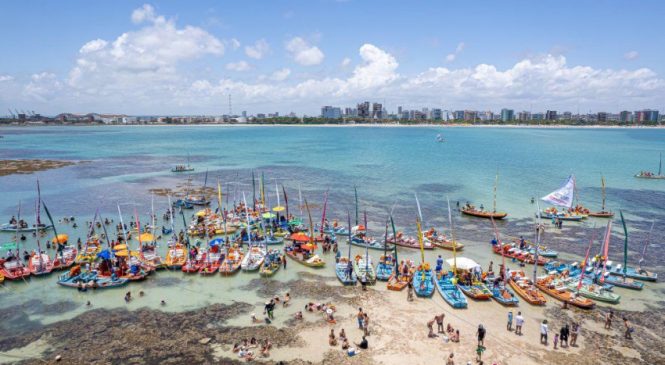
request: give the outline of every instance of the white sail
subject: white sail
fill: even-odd
[[[574,199],[575,183],[575,179],[574,175],[570,175],[568,179],[564,185],[560,188],[545,196],[540,199],[544,201],[548,202],[554,205],[559,206],[570,208],[572,207]]]

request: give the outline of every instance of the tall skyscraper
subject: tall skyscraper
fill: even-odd
[[[513,120],[514,118],[514,110],[510,109],[505,109],[505,108],[501,110],[501,121],[504,122],[509,122]]]
[[[370,105],[367,101],[356,105],[358,106],[357,107],[357,116],[361,118],[369,118],[370,116]]]
[[[554,110],[547,110],[545,115],[545,119],[548,120],[553,121],[557,120],[557,112]]]
[[[372,118],[375,119],[383,119],[384,115],[383,109],[381,103],[373,103],[372,108]]]
[[[321,113],[322,117],[326,119],[340,119],[341,117],[341,110],[339,107],[325,106],[324,106]]]

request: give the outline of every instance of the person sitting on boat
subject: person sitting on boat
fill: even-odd
[[[10,225],[15,225],[17,224],[17,220],[15,216],[12,216],[9,222]]]
[[[479,206],[480,211],[484,211],[484,207],[482,203],[481,202],[480,208]]]

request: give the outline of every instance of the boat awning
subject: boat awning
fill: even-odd
[[[451,267],[456,264],[457,269],[467,270],[471,270],[475,268],[481,266],[473,260],[468,258],[462,257],[458,257],[455,263],[455,259],[451,258],[445,260]]]

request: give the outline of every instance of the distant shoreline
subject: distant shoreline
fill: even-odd
[[[398,124],[394,123],[380,124],[366,123],[344,124],[309,124],[293,123],[289,124],[269,123],[241,123],[207,124],[203,123],[183,124],[154,123],[148,124],[79,124],[73,123],[71,124],[26,124],[22,125],[10,124],[0,124],[0,131],[4,128],[24,128],[47,127],[100,127],[104,126],[113,127],[184,127],[288,127],[309,127],[344,128],[453,128],[487,128],[510,129],[665,129],[665,125],[649,126],[644,126],[596,125],[569,125],[565,124],[547,125],[507,124],[411,124]]]

